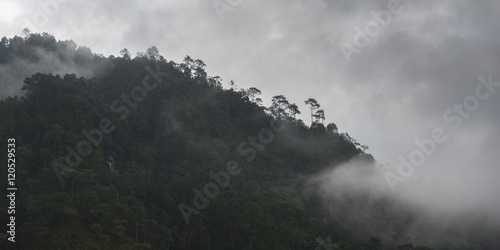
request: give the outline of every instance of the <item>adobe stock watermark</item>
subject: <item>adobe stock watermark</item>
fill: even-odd
[[[194,196],[192,200],[192,207],[189,206],[181,202],[178,207],[186,224],[190,223],[189,217],[192,215],[198,215],[202,209],[206,208],[209,203],[209,199],[213,199],[217,197],[221,190],[229,186],[231,176],[235,176],[240,174],[242,170],[237,160],[231,160],[226,163],[225,169],[215,174],[212,172],[208,173],[212,181],[204,186],[203,193],[197,188],[192,189]],[[260,130],[256,136],[248,136],[248,143],[246,140],[240,143],[237,148],[237,152],[242,156],[247,156],[246,161],[249,162],[253,161],[257,155],[257,152],[265,150],[265,145],[270,144],[274,139],[275,133],[281,132],[285,127],[284,121],[273,119],[270,120],[269,128],[264,128]]]
[[[345,58],[348,64],[350,64],[352,60],[351,58],[354,53],[359,54],[362,50],[370,45],[381,33],[383,28],[386,28],[391,22],[395,16],[400,14],[403,10],[400,0],[389,0],[387,3],[387,9],[378,11],[372,10],[370,12],[372,19],[366,23],[363,28],[356,26],[353,29],[355,33],[353,39],[352,44],[347,42],[342,42],[339,46],[342,51]]]
[[[60,11],[60,5],[65,4],[69,2],[68,0],[43,0],[38,3],[41,9],[32,15],[32,16],[31,20],[27,19],[26,18],[24,27],[36,27],[41,28],[45,27],[48,23],[50,18],[52,18],[56,16]]]
[[[399,156],[398,159],[400,163],[397,168],[397,174],[392,172],[391,170],[387,170],[383,175],[392,191],[395,191],[395,185],[400,182],[404,182],[406,178],[410,177],[413,173],[416,167],[423,165],[427,158],[436,152],[437,145],[445,142],[448,138],[445,131],[441,128],[437,127],[432,130],[430,137],[422,140],[416,139],[414,144],[418,147],[409,153],[408,157]],[[495,88],[500,87],[500,82],[494,82],[490,73],[487,80],[482,76],[478,76],[477,78],[479,82],[475,88],[474,94],[465,97],[462,103],[452,105],[452,108],[446,109],[442,116],[443,119],[446,123],[451,124],[451,129],[456,130],[460,128],[463,123],[463,120],[469,118],[472,112],[476,111],[480,106],[481,101],[486,101],[495,92]]]
[[[90,155],[93,151],[93,147],[97,147],[102,143],[104,134],[110,134],[115,128],[110,118],[104,118],[100,120],[98,128],[93,129],[89,131],[83,128],[82,133],[86,139],[78,142],[76,146],[76,150],[69,146],[64,147],[68,153],[65,159],[66,165],[55,160],[51,165],[60,183],[64,182],[63,181],[62,173],[66,172],[70,172],[77,168],[82,161],[82,157]],[[145,67],[148,73],[143,79],[142,84],[138,84],[130,90],[130,96],[124,93],[121,94],[121,99],[114,100],[110,106],[113,113],[119,114],[119,119],[124,120],[130,114],[130,110],[138,106],[138,103],[143,102],[147,96],[149,92],[157,88],[159,84],[163,81],[162,77],[167,77],[169,74],[165,72],[161,72],[158,63],[156,66],[156,72],[149,66]],[[151,82],[151,76],[155,81]]]
[[[243,1],[244,0],[214,0],[212,4],[218,16],[221,21],[224,21],[224,13],[234,11],[235,7],[239,6]]]

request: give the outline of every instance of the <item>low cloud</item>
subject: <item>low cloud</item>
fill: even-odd
[[[320,196],[323,202],[323,211],[329,215],[329,221],[335,225],[348,225],[352,230],[353,239],[366,240],[373,236],[381,239],[384,245],[395,246],[406,243],[417,245],[424,245],[437,248],[447,246],[478,246],[482,244],[496,245],[494,236],[500,234],[500,203],[495,195],[500,191],[493,182],[484,182],[477,179],[471,179],[466,177],[432,178],[421,176],[412,176],[396,187],[395,191],[391,190],[383,174],[391,170],[383,166],[377,166],[357,160],[353,160],[347,163],[329,169],[309,178],[307,187],[308,191]]]
[[[78,77],[82,76],[88,78],[101,75],[113,66],[107,61],[96,62],[94,55],[89,48],[82,46],[79,47],[71,41],[57,42],[57,46],[64,46],[65,50],[60,48],[56,51],[50,51],[38,46],[27,46],[22,49],[30,50],[30,58],[26,58],[18,55],[17,47],[8,57],[8,62],[4,64],[0,64],[0,88],[3,90],[0,93],[0,99],[4,99],[9,96],[21,95],[25,94],[21,90],[25,79],[37,73],[50,73],[56,75],[74,74]]]

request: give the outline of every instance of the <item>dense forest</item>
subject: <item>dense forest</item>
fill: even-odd
[[[374,158],[365,152],[367,148],[326,120],[327,115],[315,99],[305,96],[303,101],[311,108],[303,113],[311,116],[310,126],[296,118],[301,111],[283,95],[274,96],[269,107],[264,106],[258,88],[238,89],[233,81],[225,82],[219,76],[209,76],[204,61],[187,56],[181,63],[166,60],[154,46],[133,57],[125,48],[119,57],[94,54],[89,48],[77,45],[71,41],[58,41],[50,34],[31,34],[26,31],[24,35],[0,40],[0,64],[35,65],[67,65],[66,71],[56,75],[48,69],[18,68],[18,74],[30,73],[23,81],[22,93],[4,98],[0,103],[0,134],[3,152],[7,152],[7,139],[15,139],[17,197],[15,243],[8,240],[9,234],[1,236],[1,249],[356,249],[429,249],[397,235],[366,235],[345,221],[332,218],[329,208],[335,200],[323,200],[319,194],[308,191],[304,177],[324,171],[326,167],[356,160],[375,167]],[[0,200],[0,221],[5,225],[9,223],[8,198]],[[349,213],[349,202],[335,204],[336,212]],[[399,220],[401,229],[409,219],[404,214],[391,216]],[[7,171],[3,171],[1,182],[3,190],[7,190]],[[384,204],[367,202],[363,205],[384,208]],[[15,78],[2,76],[1,81],[15,83]],[[1,153],[0,162],[7,163],[7,153]]]

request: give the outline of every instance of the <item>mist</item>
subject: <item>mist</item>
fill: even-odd
[[[12,97],[16,95],[20,96],[24,95],[22,88],[25,79],[36,73],[50,73],[56,75],[74,74],[78,77],[90,78],[101,75],[108,70],[112,68],[108,61],[98,61],[99,56],[94,54],[88,47],[76,45],[73,41],[57,41],[53,40],[55,46],[57,46],[57,50],[53,50],[38,45],[35,41],[30,41],[39,38],[46,40],[53,39],[53,37],[37,34],[33,37],[25,40],[25,44],[17,45],[9,45],[13,48],[7,56],[7,62],[0,65],[0,87],[2,90],[0,93],[0,100],[10,96]],[[26,52],[29,52],[30,56],[25,58]]]
[[[262,99],[267,107],[273,95],[284,95],[302,111],[298,118],[309,122],[309,108],[303,102],[309,97],[317,99],[326,114],[325,124],[334,122],[339,128],[370,147],[367,152],[383,165],[374,165],[353,161],[340,165],[332,163],[328,170],[309,177],[307,190],[321,197],[324,212],[330,214],[331,222],[352,222],[352,238],[369,239],[372,235],[393,246],[403,242],[432,246],[463,246],[458,242],[479,242],[499,238],[500,184],[499,152],[500,132],[500,89],[497,85],[489,93],[482,89],[480,93],[490,97],[479,102],[473,110],[464,114],[456,112],[456,107],[465,106],[470,98],[477,95],[478,77],[492,77],[492,82],[500,83],[500,22],[495,22],[500,12],[500,1],[392,1],[386,0],[364,1],[224,1],[235,3],[223,14],[210,2],[149,1],[143,2],[131,0],[123,2],[45,1],[0,1],[0,9],[7,10],[0,18],[0,31],[7,36],[19,35],[25,26],[36,32],[48,32],[62,39],[72,39],[102,54],[118,56],[123,47],[134,53],[155,44],[167,60],[181,61],[187,55],[202,59],[207,65],[207,71],[224,79],[223,87],[232,79],[241,88],[256,87],[263,91]],[[35,60],[13,53],[6,64],[0,64],[0,100],[12,95],[22,95],[23,80],[36,72],[93,77],[114,66],[100,62],[88,48],[69,41],[57,41],[58,46],[66,47],[65,53],[59,54],[49,49],[35,46]],[[398,179],[399,155],[407,159],[416,147],[414,141],[427,139],[436,127],[444,130],[448,139],[437,146],[434,153],[408,177],[392,185],[388,183],[387,176]],[[389,22],[382,21],[378,32],[350,55],[343,50],[345,44],[356,45],[366,28],[386,11],[392,14]],[[157,126],[168,131],[182,132],[171,108],[165,115],[166,124]],[[303,141],[289,141],[303,147],[304,153],[313,155],[315,142],[305,145]],[[43,25],[34,21],[40,13],[48,16]],[[399,11],[390,12],[389,2],[399,2]],[[449,117],[460,120],[460,125],[455,129],[456,122]],[[489,245],[483,248],[500,248]]]
[[[390,167],[371,164],[358,160],[352,160],[339,166],[332,166],[327,170],[308,178],[307,190],[318,195],[323,201],[323,211],[329,215],[330,221],[333,225],[344,223],[351,226],[353,233],[351,237],[364,240],[374,237],[380,238],[384,245],[395,247],[406,242],[415,245],[423,245],[434,248],[451,247],[467,248],[467,242],[474,242],[479,243],[497,238],[500,234],[500,203],[497,198],[499,190],[497,185],[492,182],[469,178],[436,178],[431,175],[413,175],[395,185],[393,190],[384,175],[392,171]],[[489,245],[484,248],[498,247]],[[436,169],[441,166],[431,166]]]

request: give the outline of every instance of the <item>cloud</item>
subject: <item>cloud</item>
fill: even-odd
[[[357,160],[353,160],[340,166],[332,167],[323,172],[309,178],[306,186],[308,191],[319,195],[323,201],[323,211],[330,216],[329,221],[338,226],[349,225],[351,240],[367,240],[371,237],[379,237],[387,247],[394,247],[406,243],[439,248],[446,246],[477,246],[483,243],[488,244],[497,244],[490,238],[486,242],[482,242],[484,235],[492,236],[500,234],[500,203],[494,194],[500,191],[494,182],[486,182],[464,176],[457,178],[426,178],[422,176],[411,176],[393,192],[384,178],[385,168],[381,166],[376,166]],[[483,236],[478,237],[480,232]]]
[[[0,64],[0,86],[3,90],[0,94],[0,100],[10,96],[25,94],[21,91],[25,79],[36,73],[50,73],[56,75],[74,74],[79,77],[82,76],[88,78],[98,76],[113,66],[106,62],[97,62],[94,60],[91,62],[78,62],[77,57],[87,56],[92,57],[91,50],[83,46],[77,49],[77,45],[70,41],[65,41],[57,43],[58,51],[50,51],[38,46],[27,46],[23,45],[22,51],[30,51],[32,57],[28,58],[19,56],[15,53],[10,54],[7,64]],[[81,54],[86,51],[88,54]]]

